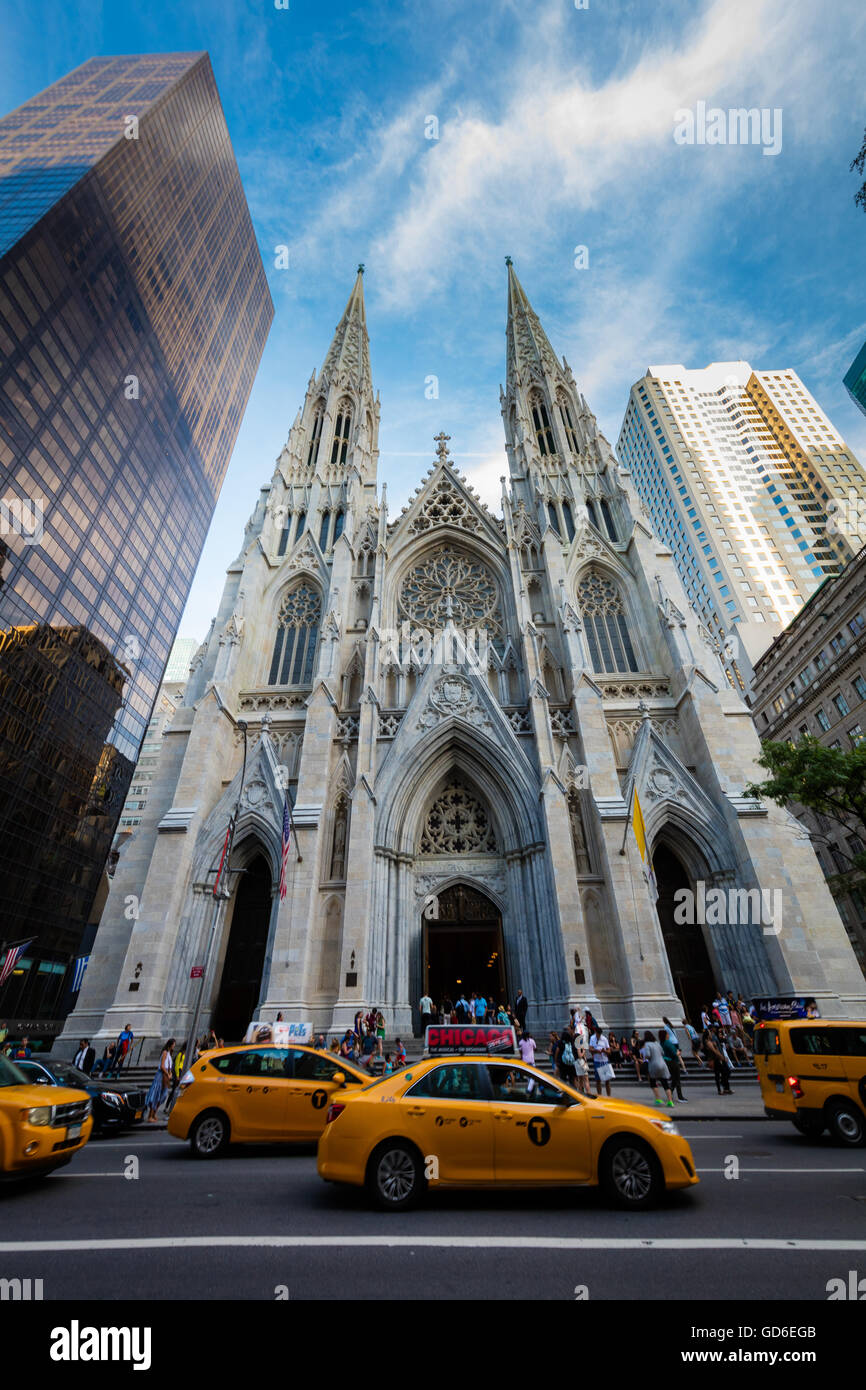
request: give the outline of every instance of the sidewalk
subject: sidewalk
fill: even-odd
[[[681,1103],[674,1098],[673,1110],[666,1105],[656,1106],[651,1088],[647,1085],[613,1081],[611,1089],[613,1098],[646,1105],[658,1115],[663,1115],[676,1120],[679,1125],[687,1122],[725,1119],[741,1121],[766,1120],[759,1083],[753,1078],[744,1078],[738,1086],[735,1073],[731,1080],[732,1096],[719,1096],[714,1088],[705,1085],[689,1087],[687,1078],[683,1080],[683,1092],[687,1103]],[[592,1091],[594,1097],[595,1089],[593,1084]]]

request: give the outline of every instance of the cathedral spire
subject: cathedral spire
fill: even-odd
[[[512,390],[518,379],[528,380],[530,375],[546,372],[558,377],[561,373],[561,369],[545,332],[517,276],[510,255],[506,260],[508,281],[507,324],[507,383]]]
[[[323,383],[350,386],[359,392],[371,389],[371,371],[363,287],[364,264],[359,264],[354,285],[325,359],[319,381],[320,387]]]

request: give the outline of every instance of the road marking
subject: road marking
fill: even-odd
[[[703,1252],[709,1250],[798,1250],[816,1252],[866,1252],[866,1240],[757,1238],[648,1238],[492,1236],[480,1233],[476,1235],[431,1236],[417,1235],[295,1235],[203,1236],[103,1238],[62,1241],[0,1241],[0,1254],[27,1253],[61,1253],[79,1251],[123,1251],[166,1249],[266,1248],[314,1248],[337,1247],[367,1249],[371,1247],[416,1248],[466,1248],[478,1253],[493,1249],[582,1250],[635,1250],[644,1249]]]
[[[741,1134],[725,1134],[721,1135],[701,1134],[686,1134],[681,1132],[680,1137],[686,1138],[692,1141],[698,1139],[702,1139],[711,1140],[717,1142],[728,1142],[728,1140],[735,1138],[744,1138],[745,1136]]]
[[[54,1173],[49,1175],[50,1178],[57,1179],[78,1178],[102,1177],[126,1177],[124,1172],[112,1171],[114,1172],[96,1173],[80,1173],[80,1172],[68,1174],[60,1173]]]
[[[823,1167],[819,1168],[780,1168],[758,1167],[739,1167],[739,1172],[761,1173],[806,1174],[836,1174],[862,1173],[866,1170],[862,1167],[844,1168]],[[726,1169],[706,1168],[697,1168],[697,1173],[724,1173]]]

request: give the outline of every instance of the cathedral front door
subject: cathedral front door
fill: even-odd
[[[507,1003],[507,984],[504,959],[501,917],[498,908],[485,894],[465,884],[458,884],[446,889],[438,898],[438,917],[424,920],[424,992],[429,993],[437,1007],[446,998],[456,1001],[462,991],[468,999],[473,992],[484,996],[489,1003]]]

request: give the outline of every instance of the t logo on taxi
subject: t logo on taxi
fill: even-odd
[[[533,1117],[528,1123],[528,1131],[529,1137],[532,1143],[537,1146],[543,1146],[550,1140],[550,1127],[547,1121],[542,1117]]]

